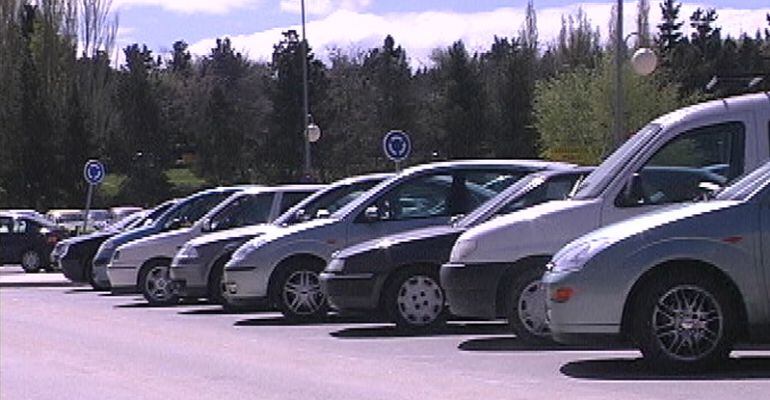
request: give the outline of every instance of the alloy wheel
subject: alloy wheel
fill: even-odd
[[[282,298],[284,303],[291,312],[300,316],[307,316],[315,314],[324,306],[326,301],[325,296],[321,289],[318,273],[307,270],[299,270],[293,272],[286,280],[282,290]]]
[[[710,293],[699,287],[690,285],[681,285],[673,288],[660,297],[653,311],[651,328],[661,350],[674,359],[684,361],[694,361],[702,358],[714,350],[717,346],[724,333],[724,316],[720,305]]]

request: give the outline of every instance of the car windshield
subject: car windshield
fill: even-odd
[[[762,188],[767,187],[770,183],[770,161],[762,166],[738,179],[736,182],[720,191],[715,197],[716,200],[732,200],[741,201],[749,199],[756,193],[760,192]]]
[[[209,225],[211,231],[216,231],[269,222],[268,221],[274,197],[274,192],[268,192],[264,193],[245,193],[237,194],[213,216],[210,218]]]
[[[142,219],[142,213],[136,213],[127,216],[123,218],[108,226],[106,229],[112,231],[120,231],[135,225],[135,223]]]
[[[469,228],[496,216],[508,214],[522,209],[553,200],[561,200],[566,199],[574,188],[580,177],[584,177],[586,172],[582,173],[576,171],[571,173],[559,173],[551,175],[543,174],[531,174],[499,195],[492,199],[475,211],[457,222],[455,226]]]
[[[630,138],[619,148],[615,151],[605,160],[589,175],[583,180],[575,192],[572,198],[579,199],[586,199],[598,197],[604,189],[615,176],[619,173],[620,169],[627,165],[629,159],[633,157],[657,135],[661,129],[660,125],[651,123],[645,126]]]
[[[305,200],[290,209],[275,221],[276,225],[289,225],[314,219],[321,218],[327,218],[340,209],[373,187],[381,181],[379,178],[366,181],[358,182],[346,185],[334,186],[324,191],[311,196]]]

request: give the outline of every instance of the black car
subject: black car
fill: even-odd
[[[67,232],[46,219],[30,215],[25,215],[16,213],[0,212],[0,264],[20,264],[25,272],[36,272],[44,268],[49,269],[51,266],[49,262],[49,256],[55,244],[67,236]]]
[[[342,312],[359,313],[382,313],[401,328],[414,329],[428,329],[442,322],[446,314],[444,290],[440,287],[438,274],[440,266],[448,260],[455,241],[466,230],[498,215],[505,214],[548,201],[566,198],[580,178],[588,174],[592,169],[587,167],[571,168],[564,167],[530,174],[489,201],[453,224],[426,228],[389,236],[363,243],[343,250],[336,254],[321,275],[321,285],[331,306]]]
[[[51,261],[57,264],[66,278],[73,282],[89,283],[96,289],[108,289],[99,285],[94,281],[92,271],[92,261],[100,245],[109,238],[121,232],[148,224],[163,214],[174,204],[175,200],[165,202],[148,212],[140,212],[130,215],[100,231],[64,240],[58,243],[51,254]]]

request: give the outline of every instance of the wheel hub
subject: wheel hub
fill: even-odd
[[[283,300],[290,310],[299,315],[311,315],[318,311],[324,304],[325,300],[325,296],[321,290],[319,278],[317,273],[313,271],[302,270],[292,273],[287,280],[283,288]]]
[[[711,294],[699,287],[683,285],[672,289],[662,296],[654,310],[652,327],[661,348],[673,358],[683,360],[696,360],[710,353],[716,346],[723,333],[723,315],[720,307]]]
[[[411,324],[416,325],[427,325],[435,321],[439,316],[443,310],[445,302],[443,290],[430,276],[418,275],[408,279],[399,287],[398,295],[396,300],[399,312],[403,318]]]
[[[536,280],[527,285],[519,296],[518,307],[518,314],[520,321],[523,325],[531,334],[541,337],[546,337],[550,335],[550,330],[547,323],[546,314],[546,297],[545,292],[541,286],[540,281]]]

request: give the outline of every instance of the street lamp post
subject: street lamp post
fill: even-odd
[[[309,129],[310,121],[308,87],[307,45],[305,23],[305,1],[301,0],[302,41],[301,45],[302,51],[302,63],[303,85],[303,132],[304,152],[303,175],[308,176],[311,171],[311,157],[310,150]]]
[[[622,66],[624,58],[625,42],[623,34],[623,0],[617,0],[617,4],[615,48],[615,76],[614,111],[614,120],[613,127],[615,148],[619,147],[624,142],[624,103],[622,73]]]

